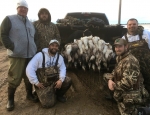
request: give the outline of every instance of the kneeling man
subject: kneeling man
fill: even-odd
[[[30,82],[35,85],[35,89],[38,97],[43,107],[51,107],[55,105],[56,101],[56,97],[59,102],[64,102],[66,101],[66,97],[65,99],[64,95],[71,85],[71,79],[68,77],[66,77],[66,66],[65,66],[63,57],[58,53],[59,48],[60,44],[58,40],[52,39],[49,44],[49,48],[45,48],[40,52],[35,55],[29,63],[26,69],[27,78],[28,77]]]
[[[138,60],[128,51],[128,46],[127,41],[121,38],[119,38],[115,40],[114,45],[117,58],[116,57],[117,64],[115,68],[112,73],[108,73],[104,74],[104,78],[107,82],[108,80],[108,86],[110,90],[114,92],[114,94],[113,96],[116,101],[118,105],[119,110],[121,115],[137,115],[136,112],[137,112],[136,108],[143,106],[146,102],[146,100],[149,96],[149,95],[147,91],[144,87],[143,82],[143,78],[140,72],[140,68]]]

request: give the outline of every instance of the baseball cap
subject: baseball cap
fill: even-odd
[[[26,1],[24,0],[18,0],[17,5],[17,9],[19,6],[23,6],[27,8],[28,8],[28,5]]]
[[[53,43],[58,43],[56,44],[60,45],[59,41],[55,40],[57,39],[52,39],[51,41],[50,39],[49,45]]]
[[[127,45],[127,41],[126,40],[122,38],[119,38],[115,40],[114,45]]]

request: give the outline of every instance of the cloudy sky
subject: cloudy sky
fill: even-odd
[[[29,6],[28,18],[32,20],[36,20],[38,19],[37,14],[39,10],[39,9],[44,7],[48,9],[49,9],[50,12],[52,17],[52,22],[56,22],[58,18],[59,19],[64,18],[67,12],[96,12],[105,13],[107,16],[109,20],[110,24],[117,24],[118,22],[118,16],[119,4],[119,0],[26,0]],[[150,10],[149,8],[150,4],[150,0],[122,0],[121,20],[121,24],[125,24],[129,18],[137,18],[140,24],[141,23],[150,23]],[[5,16],[13,14],[16,14],[16,6],[17,0],[0,0],[0,24],[5,17]]]

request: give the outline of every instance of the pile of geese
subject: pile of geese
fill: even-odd
[[[114,55],[112,48],[112,46],[108,43],[106,43],[103,39],[99,39],[101,38],[96,36],[93,37],[92,35],[90,36],[81,37],[80,39],[76,40],[75,38],[73,43],[69,43],[65,45],[63,50],[61,51],[61,55],[63,56],[65,61],[66,67],[70,67],[70,65],[73,65],[76,69],[78,64],[79,65],[81,66],[83,70],[86,70],[88,66],[89,69],[98,70],[100,71],[101,67],[101,64],[99,63],[103,62],[104,67],[108,68],[107,67],[107,63]]]

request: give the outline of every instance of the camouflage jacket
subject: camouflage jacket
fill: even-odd
[[[131,54],[128,52],[126,53],[122,56],[118,56],[116,60],[117,62],[117,64],[115,68],[112,73],[112,78],[110,79],[113,79],[116,84],[115,90],[122,91],[126,91],[130,89],[132,89],[133,85],[136,84],[137,84],[137,80],[140,74],[140,68],[138,60]]]
[[[127,52],[122,56],[118,56],[116,60],[117,62],[117,64],[115,68],[111,74],[108,73],[104,75],[104,79],[107,80],[112,79],[115,83],[116,84],[113,97],[114,97],[115,100],[120,102],[121,101],[123,100],[123,94],[129,94],[126,96],[130,99],[129,100],[133,98],[134,97],[140,97],[141,94],[144,97],[148,97],[149,95],[147,91],[144,87],[143,82],[144,81],[142,76],[140,72],[140,68],[138,60],[129,52]],[[140,101],[138,102],[142,102],[141,98],[139,98]],[[144,103],[144,100],[143,101]]]
[[[41,51],[43,50],[41,49],[48,47],[49,45],[50,40],[53,39],[58,39],[56,40],[60,41],[60,36],[59,31],[56,25],[51,22],[48,24],[41,23],[40,21],[36,21],[33,23],[36,31],[35,40],[37,46],[38,52]]]

